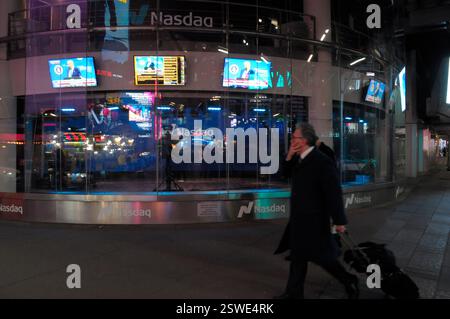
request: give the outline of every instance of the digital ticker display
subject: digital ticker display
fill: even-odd
[[[144,85],[168,85],[177,86],[185,85],[185,57],[181,56],[135,56],[134,60],[135,64],[135,85],[139,86]]]

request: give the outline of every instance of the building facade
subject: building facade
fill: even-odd
[[[49,1],[29,0],[25,1],[2,1],[1,51],[4,58],[0,63],[2,73],[1,98],[1,217],[6,219],[68,223],[123,224],[210,222],[252,218],[283,218],[289,215],[289,182],[282,176],[279,164],[288,148],[291,134],[297,123],[307,121],[314,125],[322,141],[333,147],[337,155],[347,208],[360,207],[395,199],[404,191],[403,179],[406,175],[406,108],[409,100],[401,45],[396,41],[388,27],[375,32],[357,23],[357,18],[341,15],[339,1],[319,0],[289,1],[193,1],[73,0]],[[178,148],[184,161],[178,164],[173,158],[172,150]],[[243,140],[229,132],[244,133]],[[395,13],[396,7],[387,7],[386,12]],[[174,139],[175,132],[188,132]],[[367,19],[369,13],[354,13]],[[270,167],[275,169],[269,173],[263,171]]]

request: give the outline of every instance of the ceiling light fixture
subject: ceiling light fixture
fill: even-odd
[[[350,62],[350,66],[353,66],[365,60],[366,60],[365,56],[364,58],[361,58],[352,62],[351,64]]]

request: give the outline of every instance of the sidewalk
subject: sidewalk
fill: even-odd
[[[283,232],[286,221],[263,221],[226,224],[176,226],[108,227],[27,224],[0,222],[0,298],[251,298],[271,298],[283,291],[287,277],[289,264],[282,257],[271,255]],[[423,298],[450,298],[450,248],[448,244],[450,225],[450,173],[443,172],[426,179],[402,202],[395,205],[354,211],[349,214],[350,230],[357,241],[371,240],[387,243],[397,256],[399,263],[421,288]],[[305,294],[307,298],[342,298],[346,295],[338,283],[316,266],[310,265]],[[70,264],[79,264],[82,270],[82,289],[69,290],[66,286],[66,267]],[[379,291],[362,288],[361,298],[384,298],[384,294]],[[362,276],[361,287],[366,282]]]

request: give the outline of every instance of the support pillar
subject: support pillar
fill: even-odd
[[[318,62],[313,65],[310,81],[312,91],[312,95],[309,100],[309,121],[315,128],[319,137],[328,145],[333,146],[333,123],[332,119],[333,115],[333,84],[331,76],[332,72],[332,56],[329,51],[318,48]],[[304,0],[304,13],[316,17],[315,26],[315,38],[320,38],[327,28],[330,30],[326,37],[325,41],[330,41],[331,37],[331,11],[330,0]]]
[[[0,174],[0,192],[16,192],[17,162],[16,156],[17,145],[10,143],[18,140],[16,139],[17,128],[17,117],[16,98],[12,95],[11,78],[11,72],[7,58],[7,44],[0,44],[0,134],[4,136],[0,141],[0,167],[2,167]],[[22,1],[10,0],[2,0],[0,3],[0,38],[8,37],[8,14],[21,9]]]
[[[407,75],[407,94],[406,101],[407,105],[406,114],[406,121],[405,125],[406,129],[406,176],[412,178],[417,177],[418,169],[418,152],[423,150],[419,148],[417,109],[417,95],[416,91],[417,87],[416,82],[416,52],[414,49],[408,53],[406,69]]]

